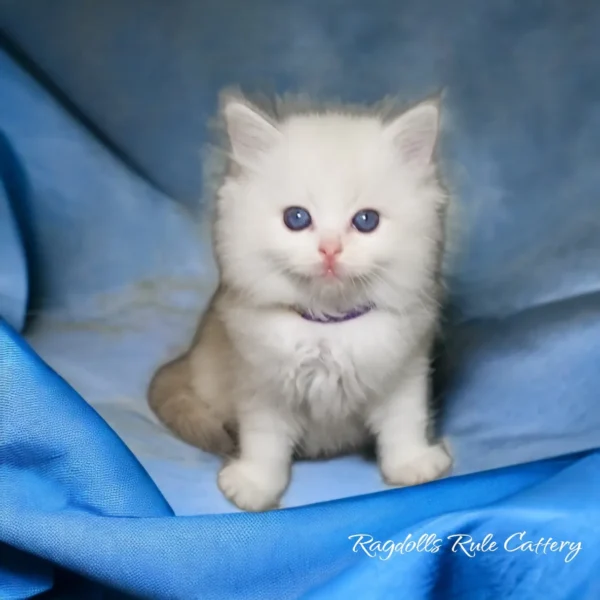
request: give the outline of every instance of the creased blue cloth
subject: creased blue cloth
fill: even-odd
[[[594,452],[438,482],[433,484],[264,514],[211,515],[195,517],[176,517],[139,463],[106,424],[63,380],[53,373],[7,325],[0,326],[0,417],[2,422],[0,477],[0,598],[27,598],[58,583],[68,593],[70,582],[81,598],[121,598],[112,589],[137,597],[193,600],[316,598],[497,598],[592,599],[599,592],[600,484],[600,453]],[[461,534],[481,543],[491,534],[486,546],[473,551]],[[428,546],[410,547],[422,537],[435,536]],[[563,547],[561,551],[542,544],[550,538]],[[403,542],[405,547],[391,553],[389,545]],[[63,598],[58,590],[48,598]],[[380,548],[367,542],[380,541]]]
[[[6,160],[3,136],[0,130],[0,316],[2,316],[18,330],[23,326],[27,307],[28,293],[28,277],[24,250],[14,214],[6,184],[4,182],[8,181],[8,175],[2,173],[2,168],[8,161]]]

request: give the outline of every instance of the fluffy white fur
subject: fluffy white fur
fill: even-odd
[[[220,271],[220,285],[188,353],[158,370],[150,389],[150,403],[161,419],[186,440],[212,452],[232,453],[238,442],[238,449],[220,471],[218,482],[223,493],[241,509],[256,511],[276,507],[288,484],[293,454],[313,457],[357,450],[374,437],[382,476],[390,485],[412,485],[438,478],[451,467],[451,459],[442,444],[430,441],[429,386],[430,354],[438,318],[440,288],[438,279],[445,196],[436,176],[434,153],[438,133],[439,105],[428,100],[386,122],[376,113],[355,114],[334,110],[293,114],[279,121],[266,116],[242,98],[230,97],[222,107],[230,144],[230,164],[218,193],[214,233],[215,253]],[[301,319],[298,309],[320,314],[342,314],[365,304],[374,304],[374,310],[353,320],[326,324]],[[292,232],[283,224],[282,213],[289,206],[305,207],[314,218],[311,228]],[[337,277],[324,277],[319,243],[333,239],[343,247],[337,262]],[[350,225],[354,213],[367,208],[380,212],[380,225],[372,233],[361,233]]]

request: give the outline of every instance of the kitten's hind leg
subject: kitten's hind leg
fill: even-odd
[[[153,377],[148,392],[149,405],[161,421],[182,440],[207,452],[222,455],[231,455],[235,449],[231,426],[219,403],[219,399],[204,398],[194,389],[189,355],[184,355],[160,368]]]

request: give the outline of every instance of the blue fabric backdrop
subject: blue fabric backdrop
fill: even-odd
[[[32,597],[61,598],[375,598],[600,598],[600,452],[600,368],[600,170],[600,8],[593,2],[491,0],[332,2],[169,3],[156,0],[20,2],[0,2],[0,346],[0,600]],[[297,465],[283,510],[263,515],[241,515],[223,500],[214,483],[219,461],[173,439],[146,409],[145,388],[153,368],[185,347],[216,278],[206,236],[189,210],[203,190],[199,156],[219,86],[236,81],[364,101],[397,92],[411,101],[445,85],[442,161],[454,198],[447,265],[451,299],[437,385],[446,402],[441,426],[457,457],[456,477],[413,489],[385,491],[374,465],[356,457]],[[441,547],[369,556],[354,534],[398,542],[430,533],[440,539]],[[490,533],[499,547],[467,556],[452,537],[461,533],[479,542]],[[562,552],[515,550],[521,542],[551,538],[564,543]]]

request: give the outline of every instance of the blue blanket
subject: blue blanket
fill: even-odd
[[[5,3],[0,9],[0,245],[0,600],[27,598],[254,598],[535,598],[600,598],[600,451],[600,344],[600,170],[600,8],[588,2],[458,1],[451,6],[438,0],[349,4],[286,3],[262,0],[233,20],[228,10],[187,1],[167,11],[159,1],[84,3],[60,0],[54,3]],[[400,90],[410,101],[445,85],[443,168],[455,198],[449,226],[450,245],[446,267],[450,298],[436,384],[446,403],[441,424],[457,459],[454,478],[410,489],[386,491],[373,464],[357,457],[297,465],[283,510],[261,515],[240,514],[222,498],[214,483],[219,461],[173,438],[146,409],[145,388],[154,368],[184,348],[216,280],[206,235],[188,209],[202,189],[198,157],[218,86],[228,79],[250,83],[272,78],[280,89],[295,87],[362,101]]]

